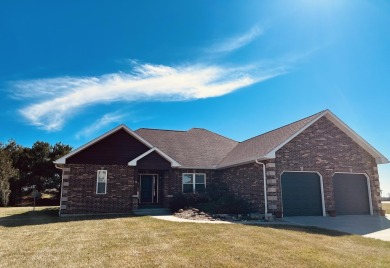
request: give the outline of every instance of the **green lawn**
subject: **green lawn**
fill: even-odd
[[[390,214],[390,203],[382,203],[382,209],[386,210],[386,214]]]
[[[147,217],[89,217],[57,218],[55,208],[40,208],[33,213],[30,208],[0,208],[0,267],[7,267],[263,267],[390,267],[390,242],[387,242],[313,228],[306,228],[287,226],[252,226],[237,224],[207,224],[167,222]]]

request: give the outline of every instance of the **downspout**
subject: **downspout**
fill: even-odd
[[[63,167],[61,167],[55,164],[55,166],[56,168],[61,170],[62,171],[61,180],[60,198],[59,216],[61,216],[61,210],[62,198],[63,184],[63,180],[64,172]]]
[[[255,163],[261,165],[262,165],[263,169],[263,179],[264,187],[263,185],[264,191],[264,196],[265,212],[265,216],[269,215],[268,214],[268,211],[267,196],[266,178],[266,169],[265,164],[259,161],[257,160],[259,159],[255,159]]]

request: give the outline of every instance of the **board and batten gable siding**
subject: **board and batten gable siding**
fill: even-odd
[[[115,132],[101,140],[95,143],[74,155],[66,159],[66,164],[75,164],[120,165],[126,165],[132,160],[148,150],[150,149],[144,144],[122,129]]]
[[[137,168],[142,169],[146,169],[163,170],[167,170],[171,168],[171,163],[165,159],[156,152],[155,151],[151,153],[142,158],[137,161]]]
[[[380,201],[380,196],[379,179],[377,165],[374,158],[335,125],[324,116],[293,139],[276,152],[275,165],[275,177],[268,176],[266,180],[276,179],[278,189],[276,199],[277,209],[281,211],[281,200],[282,190],[280,186],[280,182],[281,174],[286,171],[310,171],[319,172],[323,178],[323,182],[325,205],[325,211],[334,210],[335,206],[333,186],[332,178],[335,172],[360,173],[366,173],[370,180],[373,212],[377,214],[381,206]]]

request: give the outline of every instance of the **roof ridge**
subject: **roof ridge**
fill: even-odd
[[[134,131],[136,131],[144,129],[146,130],[150,130],[165,131],[180,132],[189,132],[185,130],[175,130],[165,129],[149,128],[140,128],[136,130]]]
[[[307,119],[311,117],[315,117],[316,116],[328,110],[326,109],[315,114],[311,115],[299,120],[293,122],[282,126],[277,128],[263,133],[247,139],[240,142],[238,143],[243,143],[247,141],[258,137],[275,131],[291,125]],[[315,118],[311,119],[313,120]],[[311,120],[310,121],[311,123]]]
[[[201,129],[214,134],[226,139],[230,140],[237,143],[238,144],[239,142],[235,140],[233,140],[233,139],[220,134],[213,131],[209,130],[205,128],[190,128],[192,129],[188,130],[188,132],[193,129]]]
[[[230,155],[230,154],[235,148],[241,144],[241,142],[237,142],[237,144],[228,152],[226,154],[216,165],[218,168],[220,164],[221,163],[222,163],[227,156]]]

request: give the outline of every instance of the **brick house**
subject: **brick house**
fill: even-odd
[[[175,131],[143,128],[133,131],[124,125],[119,126],[55,161],[56,166],[63,170],[61,196],[60,215],[110,213],[127,213],[138,210],[141,205],[151,204],[167,207],[174,194],[182,193],[203,192],[211,182],[227,184],[230,191],[250,202],[255,213],[271,213],[282,212],[284,216],[303,215],[326,215],[331,211],[336,211],[337,215],[348,214],[377,214],[381,208],[379,179],[377,165],[388,163],[387,159],[333,114],[328,109],[319,113],[274,130],[241,142],[235,141],[204,129],[194,128],[187,131]]]

